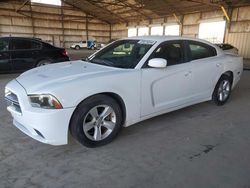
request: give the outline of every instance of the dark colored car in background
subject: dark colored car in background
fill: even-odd
[[[38,39],[33,38],[13,37],[0,37],[0,73],[13,72],[21,72],[40,66],[52,63],[62,62],[70,60],[65,49],[56,47],[49,44]]]

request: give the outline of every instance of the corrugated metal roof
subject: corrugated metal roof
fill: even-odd
[[[250,5],[250,0],[65,0],[63,1],[78,8],[90,15],[109,23],[126,23],[131,21],[135,21],[148,20],[155,18],[160,18],[174,14],[178,15],[191,13],[199,11],[204,11],[219,10],[222,4],[226,9],[231,6],[233,7],[245,5]]]

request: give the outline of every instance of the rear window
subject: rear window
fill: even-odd
[[[223,50],[229,50],[234,48],[234,47],[228,44],[224,44],[222,47]]]
[[[191,58],[191,60],[201,59],[215,56],[217,55],[216,49],[211,46],[208,45],[200,42],[193,41],[189,41],[189,46]]]
[[[39,49],[41,48],[41,43],[37,41],[35,41],[24,39],[12,39],[12,50],[24,50]]]
[[[42,45],[41,43],[37,41],[38,42],[34,41],[31,41],[32,45],[32,49],[39,49],[43,46]]]
[[[56,48],[54,46],[46,42],[41,43],[43,44],[43,48],[48,49]]]
[[[0,51],[8,51],[9,49],[9,39],[5,38],[1,38],[3,39],[0,39]]]

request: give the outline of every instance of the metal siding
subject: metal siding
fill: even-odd
[[[231,44],[239,49],[239,54],[245,58],[250,58],[250,33],[229,33],[227,39],[227,43]]]

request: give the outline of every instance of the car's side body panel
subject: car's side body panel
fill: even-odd
[[[229,54],[224,54],[226,55],[221,57],[223,62],[223,73],[230,72],[234,73],[233,74],[233,83],[232,87],[234,88],[239,81],[241,76],[243,72],[243,58],[237,55]]]
[[[73,63],[64,62],[66,63],[56,64],[49,65],[45,67],[40,67],[23,74],[25,76],[17,78],[17,80],[26,89],[28,94],[37,94],[35,93],[51,94],[59,100],[64,108],[74,108],[81,102],[87,98],[96,94],[105,93],[114,93],[121,97],[126,107],[126,115],[127,119],[132,120],[140,118],[140,88],[141,76],[140,70],[135,69],[119,70],[112,68],[82,62],[84,61],[76,61]],[[64,84],[64,87],[61,87],[56,78],[60,77],[62,74],[65,78],[59,82]],[[58,66],[57,72],[52,75],[51,70]],[[41,85],[36,85],[35,83],[39,82],[40,79]]]
[[[152,37],[148,40],[155,40],[154,44],[133,70],[129,69],[115,68],[82,61],[69,62],[50,65],[34,69],[23,74],[14,81],[8,84],[6,88],[16,93],[20,99],[20,104],[24,113],[20,116],[10,109],[9,110],[14,118],[14,123],[20,130],[22,125],[30,131],[25,133],[42,142],[57,145],[67,143],[68,129],[70,120],[74,111],[81,102],[94,95],[102,93],[113,93],[119,96],[124,102],[126,113],[125,127],[149,118],[194,104],[210,100],[215,86],[222,74],[232,72],[233,74],[233,87],[238,83],[243,70],[243,63],[241,57],[225,54],[217,47],[213,46],[217,52],[216,56],[201,59],[185,61],[184,63],[169,66],[160,69],[152,68],[142,68],[153,52],[162,42],[174,40],[187,40],[189,39],[176,37],[170,38],[158,38]],[[29,94],[50,94],[56,97],[63,106],[63,110],[58,110],[36,109],[31,106],[28,100]],[[36,137],[38,133],[32,132],[34,128],[39,130],[42,134],[46,136],[45,140]],[[56,128],[60,125],[60,131],[57,136]],[[41,122],[34,122],[37,118]],[[48,120],[44,119],[46,114]],[[204,42],[205,43],[212,46],[211,44]]]
[[[214,89],[214,85],[216,84],[218,80],[217,75],[221,75],[223,71],[223,64],[220,57],[214,56],[216,57],[213,57],[191,61],[191,62],[193,66],[192,72],[193,76],[193,83],[191,88],[192,92],[192,97],[194,100],[199,99],[207,98],[208,96],[212,96],[212,93]]]
[[[141,115],[142,117],[147,115],[178,106],[182,104],[187,103],[190,99],[192,92],[191,88],[193,79],[191,74],[192,68],[192,63],[185,63],[177,65],[173,66],[163,69],[155,69],[151,68],[147,69],[142,69],[142,88],[141,86],[142,93],[141,97],[142,102],[141,107]]]
[[[101,76],[95,79],[94,84],[92,79],[85,79],[81,81],[72,82],[67,86],[67,90],[73,90],[78,86],[78,92],[82,94],[80,97],[77,93],[72,93],[69,100],[68,94],[64,92],[64,89],[58,89],[53,92],[55,96],[57,96],[62,101],[63,105],[71,107],[75,107],[81,102],[87,98],[94,95],[102,93],[113,93],[119,96],[123,101],[125,105],[126,109],[126,122],[128,120],[132,121],[136,120],[140,118],[140,81],[141,83],[140,76],[140,70],[130,70],[126,71],[117,72],[111,76],[112,75],[105,75],[105,73]],[[107,84],[101,84],[105,82]],[[80,84],[83,87],[79,87]]]

